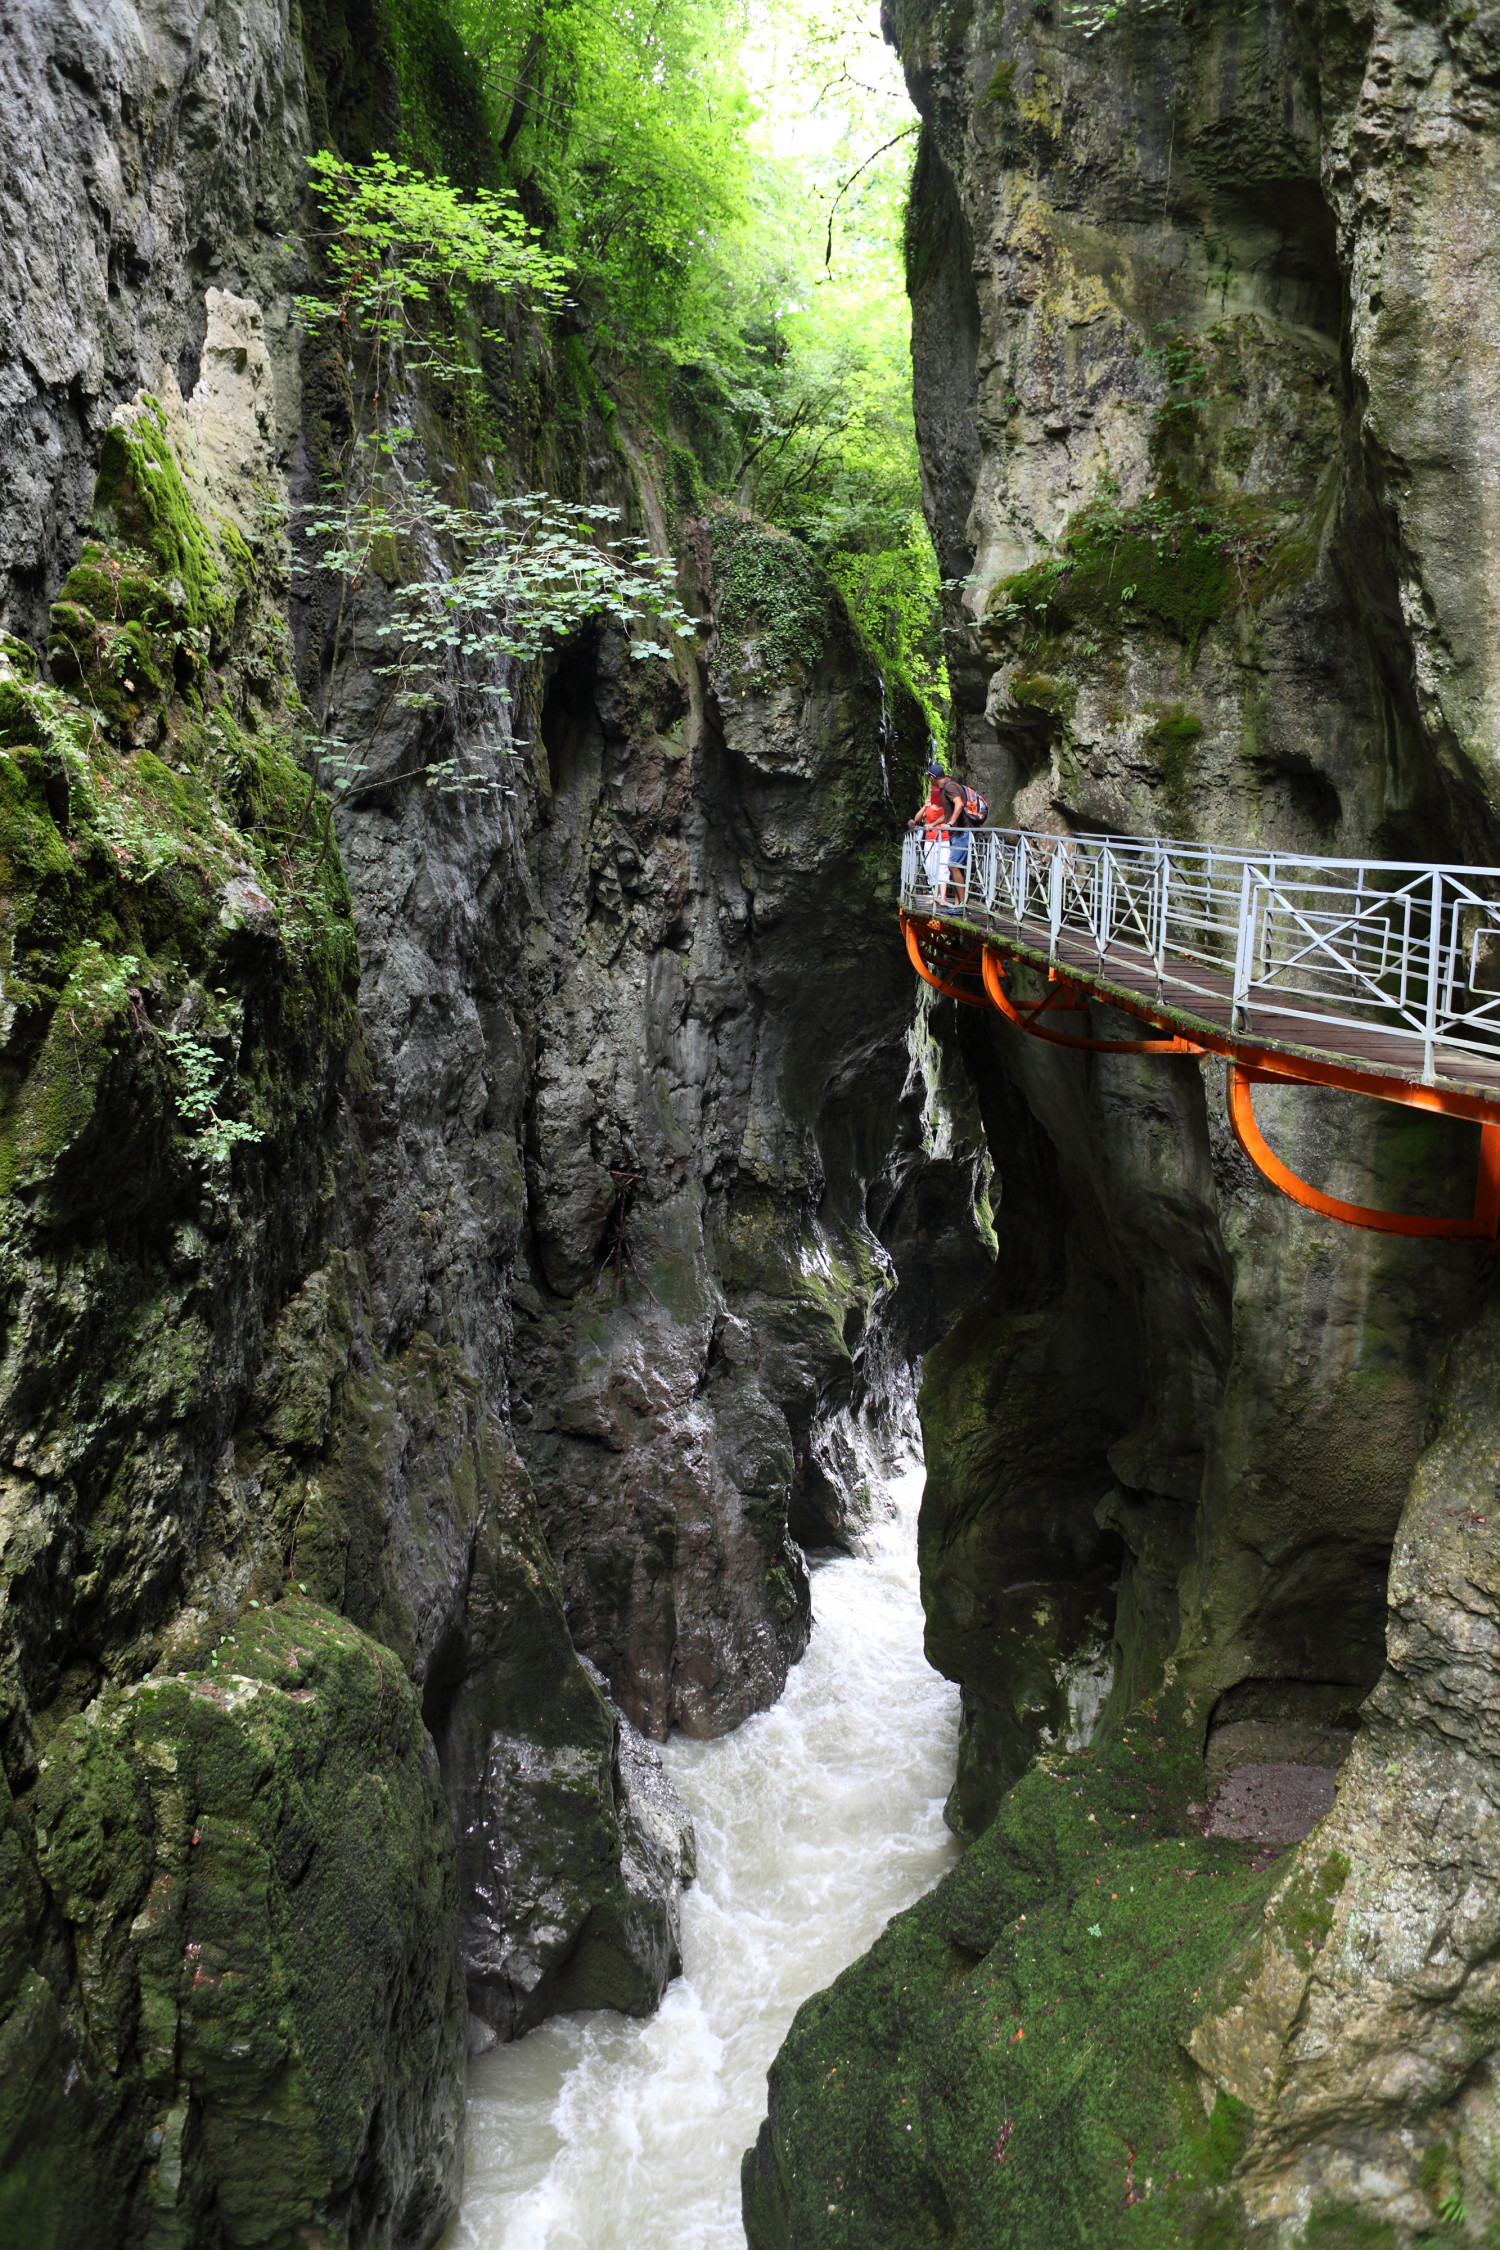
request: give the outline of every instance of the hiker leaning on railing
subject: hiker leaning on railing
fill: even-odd
[[[924,855],[929,886],[940,904],[962,904],[966,896],[970,830],[982,826],[989,815],[985,797],[955,779],[934,761],[927,770],[930,785],[928,797],[916,818],[907,824],[910,831],[925,830]]]

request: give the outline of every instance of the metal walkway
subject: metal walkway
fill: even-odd
[[[1019,1028],[1050,1043],[1089,1051],[1222,1055],[1229,1065],[1230,1110],[1245,1151],[1276,1187],[1323,1215],[1383,1232],[1487,1240],[1500,1229],[1500,870],[1233,852],[1170,840],[1048,835],[991,828],[968,833],[968,865],[945,876],[940,847],[908,834],[902,859],[901,906],[909,954],[921,974],[955,1000],[996,1008]],[[1474,1217],[1464,1220],[1418,1218],[1344,1203],[1298,1179],[1271,1152],[1254,1120],[1249,1086],[1265,1079],[1331,1086],[1480,1123],[1483,1129]],[[1063,1030],[1056,1019],[1093,1001],[1112,1006],[1166,1036],[1102,1040]],[[1049,982],[1040,1002],[1021,1001],[1006,990],[1007,969],[1018,962],[1042,971]]]

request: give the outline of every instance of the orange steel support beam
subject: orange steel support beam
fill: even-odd
[[[943,995],[964,1005],[983,1008],[987,1005],[983,997],[959,989],[929,967],[922,953],[915,922],[903,913],[901,918],[908,955],[920,976]],[[962,960],[944,964],[956,974],[973,973],[979,948],[976,944]],[[942,924],[932,926],[951,945],[951,937]]]
[[[1342,1201],[1315,1188],[1295,1174],[1275,1155],[1262,1135],[1254,1115],[1250,1086],[1255,1083],[1280,1082],[1272,1074],[1248,1068],[1231,1059],[1227,1065],[1230,1115],[1241,1147],[1263,1176],[1294,1202],[1342,1224],[1395,1235],[1460,1240],[1493,1239],[1500,1214],[1500,1125],[1488,1124],[1482,1128],[1480,1171],[1472,1220],[1457,1220],[1393,1213]]]
[[[1004,991],[1005,964],[997,949],[986,945],[982,958],[983,985],[995,1007],[1019,1028],[1051,1044],[1092,1052],[1198,1055],[1203,1049],[1180,1037],[1150,1041],[1116,1041],[1079,1038],[1041,1027],[1035,1020],[1044,1010],[1056,1005],[1070,1011],[1078,1005],[1074,986],[1063,979],[1038,1006],[1022,1014]]]
[[[1230,1116],[1242,1149],[1269,1183],[1304,1207],[1344,1224],[1396,1235],[1455,1240],[1495,1240],[1500,1234],[1500,1103],[1478,1094],[1406,1081],[1330,1058],[1288,1054],[1195,1023],[1196,1040],[1176,1034],[1157,1040],[1113,1041],[1083,1039],[1052,1030],[1035,1019],[1053,1007],[1071,1012],[1089,988],[1080,972],[1048,967],[1055,989],[1033,1008],[1019,1009],[1005,991],[1006,951],[992,941],[977,939],[965,949],[951,923],[932,920],[921,927],[903,911],[901,919],[908,955],[919,974],[943,995],[970,1007],[990,1004],[1018,1029],[1050,1044],[1088,1052],[1219,1056],[1227,1062]],[[1474,1212],[1469,1220],[1434,1219],[1377,1210],[1330,1197],[1293,1173],[1270,1149],[1255,1120],[1250,1087],[1260,1082],[1326,1086],[1481,1124],[1481,1149]],[[1172,1025],[1138,997],[1110,990],[1096,995],[1103,1003],[1169,1033]],[[964,990],[952,979],[979,974],[984,995]],[[923,937],[939,962],[931,967],[923,951]]]

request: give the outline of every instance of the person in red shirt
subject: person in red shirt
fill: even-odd
[[[930,784],[929,795],[917,817],[908,824],[910,830],[926,829],[926,859],[930,884],[939,903],[961,903],[966,892],[967,834],[960,824],[966,798],[962,787],[935,762],[927,768]]]

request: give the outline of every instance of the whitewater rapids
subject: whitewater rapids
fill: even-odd
[[[683,1898],[684,1969],[654,2018],[641,2023],[604,2011],[558,2018],[471,2064],[465,2202],[449,2243],[461,2250],[743,2250],[738,2166],[765,2113],[765,2073],[800,2003],[868,1947],[890,1917],[934,1885],[956,1856],[940,1810],[955,1767],[958,1691],[924,1663],[914,1531],[923,1473],[916,1467],[893,1484],[897,1514],[876,1533],[874,1554],[814,1565],[812,1639],[779,1704],[717,1741],[673,1740],[662,1755],[696,1822],[700,1876]]]

